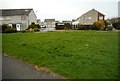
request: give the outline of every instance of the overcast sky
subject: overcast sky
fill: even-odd
[[[0,8],[3,9],[10,9],[27,8],[33,8],[37,16],[37,18],[42,20],[42,21],[47,18],[55,18],[57,20],[70,20],[75,19],[79,17],[86,12],[94,8],[95,9],[106,15],[106,19],[109,18],[113,17],[117,17],[118,15],[118,4],[119,0],[0,0]]]

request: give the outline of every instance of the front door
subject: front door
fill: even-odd
[[[16,27],[17,31],[20,31],[20,24],[16,24]]]

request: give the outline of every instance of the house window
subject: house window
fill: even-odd
[[[0,21],[3,21],[5,19],[1,18],[0,17]]]
[[[11,21],[11,18],[5,18],[6,21]]]
[[[103,16],[99,16],[99,20],[103,20]]]
[[[93,18],[91,17],[86,17],[86,20],[91,20]]]
[[[26,16],[21,16],[21,20],[26,20]]]

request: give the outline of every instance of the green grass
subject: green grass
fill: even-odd
[[[11,56],[15,56],[16,58],[21,59],[25,61],[33,64],[38,65],[42,67],[46,67],[59,74],[67,78],[74,79],[117,79],[118,75],[118,33],[114,32],[107,32],[87,31],[68,31],[67,33],[65,32],[57,32],[29,33],[21,33],[7,34],[3,34],[2,36],[3,44],[3,48],[2,46],[3,53],[7,54]]]
[[[0,53],[2,53],[2,34],[0,32]]]

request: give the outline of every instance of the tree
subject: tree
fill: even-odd
[[[103,20],[100,20],[96,22],[93,24],[93,27],[99,30],[105,30],[108,25],[108,23],[107,22]]]

